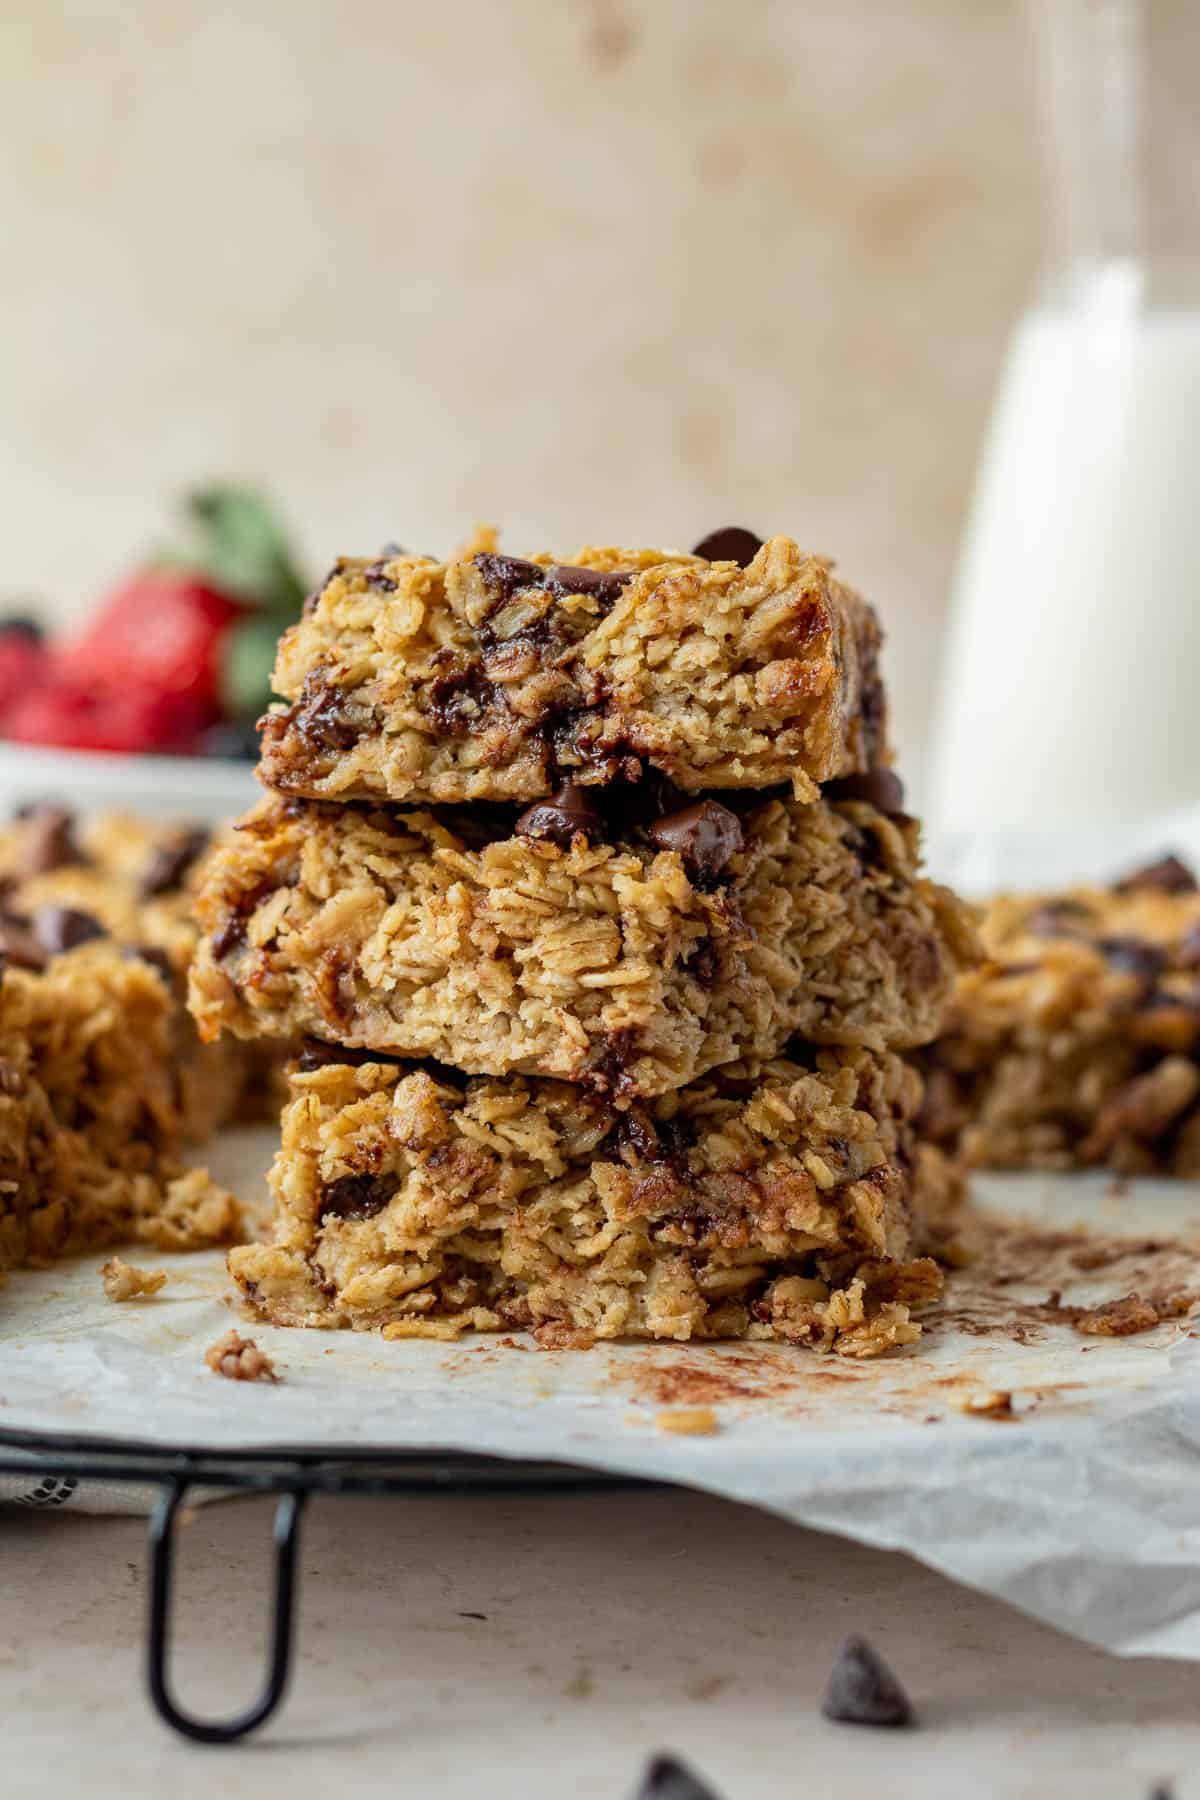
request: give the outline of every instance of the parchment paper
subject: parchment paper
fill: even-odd
[[[892,1547],[1095,1643],[1122,1653],[1200,1658],[1200,1343],[1186,1319],[1119,1341],[1080,1336],[1061,1310],[1130,1292],[1170,1292],[1196,1274],[1200,1192],[1193,1184],[1078,1178],[983,1177],[976,1188],[990,1253],[951,1278],[946,1306],[916,1348],[862,1365],[777,1346],[601,1346],[590,1352],[539,1352],[521,1337],[446,1344],[246,1326],[221,1300],[230,1288],[218,1254],[158,1259],[171,1278],[159,1297],[118,1306],[103,1298],[96,1257],[47,1271],[15,1273],[0,1292],[0,1426],[114,1436],[157,1446],[454,1449],[580,1465],[696,1486],[879,1546]],[[279,1385],[231,1383],[208,1371],[202,1353],[236,1321],[278,1362]],[[231,1133],[209,1162],[244,1192],[260,1191],[273,1132]],[[659,1425],[663,1411],[709,1406],[717,1428],[708,1435],[673,1436]],[[1011,1393],[1016,1417],[974,1416],[963,1407],[994,1393]]]

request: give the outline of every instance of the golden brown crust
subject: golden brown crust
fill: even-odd
[[[796,794],[812,798],[819,783],[886,761],[884,702],[878,666],[880,632],[873,610],[832,576],[828,563],[775,536],[746,568],[667,551],[586,548],[565,565],[547,554],[522,563],[485,550],[443,563],[423,558],[340,559],[306,616],[282,639],[273,684],[288,703],[267,716],[263,731],[262,779],[280,790],[316,798],[385,800],[427,804],[538,799],[567,778],[586,785],[658,770],[685,791],[794,783]]]

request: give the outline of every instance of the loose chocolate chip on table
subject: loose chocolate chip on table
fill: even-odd
[[[56,955],[107,935],[105,928],[94,916],[84,911],[54,904],[47,904],[37,909],[33,921],[36,938],[48,955]]]
[[[1131,873],[1116,884],[1117,893],[1128,893],[1147,890],[1173,894],[1196,892],[1198,884],[1194,873],[1182,860],[1171,853],[1155,862]]]
[[[835,1721],[881,1727],[903,1727],[913,1723],[913,1712],[909,1700],[888,1666],[864,1639],[853,1635],[844,1642],[831,1674],[822,1704],[823,1716]]]
[[[549,800],[536,802],[520,815],[514,828],[517,835],[536,840],[548,840],[565,849],[569,848],[576,834],[581,834],[591,842],[603,836],[604,824],[600,815],[590,803],[584,790],[575,784],[569,782],[563,784]]]
[[[662,817],[649,828],[648,834],[658,849],[677,852],[690,876],[711,876],[718,874],[743,846],[744,838],[741,823],[735,814],[726,807],[712,800],[704,800]]]
[[[159,845],[150,855],[141,880],[140,893],[144,900],[180,889],[189,870],[206,848],[210,835],[206,828],[197,827],[189,830],[177,840]]]
[[[22,857],[23,872],[30,876],[48,872],[61,867],[79,863],[85,860],[76,839],[74,815],[66,808],[49,804],[21,810],[18,816],[26,820],[27,828]]]
[[[647,1766],[635,1795],[635,1800],[719,1800],[716,1792],[676,1758],[666,1755],[658,1755],[653,1758]]]
[[[754,533],[744,528],[729,527],[719,529],[705,536],[694,548],[692,554],[711,562],[732,561],[744,568],[751,562],[762,546],[763,540]]]
[[[871,805],[878,811],[889,815],[903,812],[905,798],[903,784],[897,775],[889,769],[878,769],[839,779],[826,785],[825,794],[832,801],[856,801]]]

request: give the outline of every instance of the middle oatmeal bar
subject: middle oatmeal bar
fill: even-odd
[[[774,1339],[866,1357],[920,1335],[912,1314],[939,1295],[941,1272],[926,1251],[958,1201],[956,1180],[935,1152],[915,1150],[911,1123],[922,1097],[919,1077],[903,1059],[862,1050],[793,1048],[792,1058],[722,1068],[683,1091],[620,1111],[610,1099],[557,1082],[474,1079],[397,1062],[345,1060],[347,1053],[316,1045],[296,1068],[271,1181],[276,1202],[273,1242],[233,1250],[229,1266],[251,1307],[273,1323],[383,1330],[386,1337],[453,1337],[463,1330],[532,1329],[544,1345],[564,1346],[617,1337]]]
[[[544,798],[565,778],[587,786],[657,771],[688,792],[725,787],[766,788],[786,781],[808,799],[827,780],[868,770],[886,761],[884,696],[878,665],[880,631],[873,609],[832,576],[829,564],[776,535],[748,563],[656,550],[588,549],[569,562],[501,556],[488,541],[447,562],[400,553],[370,559],[342,558],[281,643],[273,681],[286,703],[264,719],[261,773],[271,787],[308,797],[434,804]]]
[[[732,805],[672,795],[657,811],[647,783],[617,792],[576,789],[513,819],[515,809],[405,812],[264,799],[210,863],[197,900],[204,936],[192,973],[191,1004],[203,1035],[313,1035],[345,1045],[434,1059],[470,1073],[554,1076],[629,1096],[661,1094],[739,1056],[772,1056],[796,1032],[813,1041],[892,1049],[924,1043],[935,1033],[954,973],[973,957],[973,927],[952,894],[919,876],[917,823],[859,800],[796,802],[790,795]]]

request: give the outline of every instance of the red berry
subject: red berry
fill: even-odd
[[[117,589],[86,629],[63,647],[58,659],[60,668],[71,681],[92,688],[98,685],[186,702],[208,723],[220,717],[219,685],[222,667],[222,645],[230,626],[244,616],[244,606],[185,571],[153,567],[135,575]]]
[[[49,660],[43,645],[24,632],[15,631],[0,633],[0,724],[13,703],[39,686],[46,678]]]
[[[188,697],[150,693],[133,686],[87,686],[60,674],[42,687],[26,693],[13,704],[3,722],[4,735],[18,741],[102,751],[179,753],[196,750],[208,720],[205,710]]]

